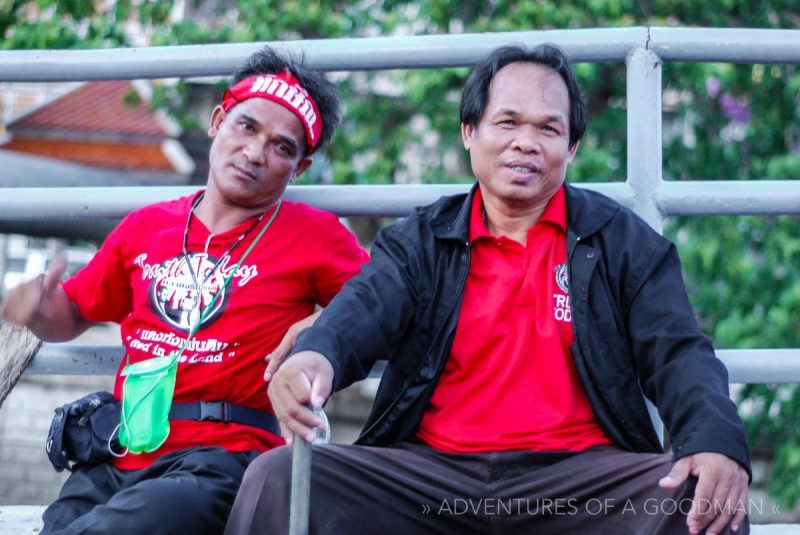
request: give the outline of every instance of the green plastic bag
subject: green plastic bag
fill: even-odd
[[[120,374],[125,377],[123,386],[121,423],[119,437],[120,444],[131,453],[145,453],[154,451],[166,441],[170,429],[168,416],[172,403],[175,386],[178,360],[176,355],[153,358],[125,366]]]

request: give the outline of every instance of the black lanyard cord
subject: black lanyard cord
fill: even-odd
[[[222,256],[219,257],[210,272],[203,278],[202,285],[198,282],[197,276],[191,264],[188,254],[187,248],[190,225],[193,215],[203,198],[205,193],[203,191],[193,203],[186,222],[183,239],[182,252],[196,289],[199,295],[202,291],[203,286],[215,272],[222,262],[225,257],[231,254],[236,247],[242,242],[247,235],[251,233],[262,220],[266,212],[262,212],[248,229],[243,233],[237,239]]]

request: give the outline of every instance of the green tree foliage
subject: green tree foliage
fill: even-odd
[[[795,0],[722,0],[710,3],[693,0],[572,0],[565,2],[502,0],[355,0],[247,0],[203,3],[211,16],[204,22],[168,23],[172,0],[119,0],[103,11],[98,3],[69,0],[0,0],[0,29],[4,48],[22,48],[123,46],[128,42],[119,22],[132,18],[152,27],[154,45],[308,39],[386,35],[616,27],[636,25],[778,28],[800,28],[800,8]],[[664,176],[671,180],[800,179],[800,74],[796,65],[665,64],[664,69]],[[681,250],[688,288],[702,326],[720,348],[800,347],[800,222],[796,216],[766,217],[723,217],[673,218],[666,229]],[[346,105],[345,121],[326,152],[334,173],[310,175],[306,182],[389,183],[412,179],[429,183],[469,181],[469,167],[459,138],[458,101],[468,68],[335,74]],[[625,67],[620,64],[580,64],[575,67],[589,104],[589,128],[568,177],[572,181],[617,181],[626,179],[626,138]],[[800,389],[794,386],[750,386],[739,394],[753,447],[774,458],[770,489],[787,504],[800,501]],[[159,96],[175,110],[181,109],[181,85]],[[424,164],[408,158],[408,147],[422,149]]]
[[[144,0],[137,2],[130,0],[117,0],[113,2],[103,2],[80,0],[0,0],[0,33],[3,37],[1,43],[3,49],[78,48],[95,48],[127,45],[127,40],[122,23],[133,19],[147,25],[164,25],[168,20],[168,16],[173,4],[172,0]]]

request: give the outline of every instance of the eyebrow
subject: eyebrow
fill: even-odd
[[[293,150],[298,151],[301,149],[297,141],[293,138],[289,136],[279,134],[278,137],[279,140],[287,145],[291,146]],[[251,116],[245,113],[240,113],[240,118],[256,126],[261,126],[261,122],[260,122]]]

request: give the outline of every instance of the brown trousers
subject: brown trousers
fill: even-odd
[[[695,480],[674,491],[659,488],[658,481],[673,467],[669,455],[630,453],[611,447],[598,447],[582,452],[498,452],[474,454],[455,454],[440,452],[420,443],[406,443],[390,448],[338,445],[313,446],[310,516],[310,533],[332,535],[357,534],[535,534],[539,535],[594,534],[687,534],[686,514],[691,506]],[[291,448],[282,447],[263,454],[249,466],[227,525],[226,535],[285,535],[288,531],[291,466]],[[749,526],[745,523],[737,533],[748,534]]]

